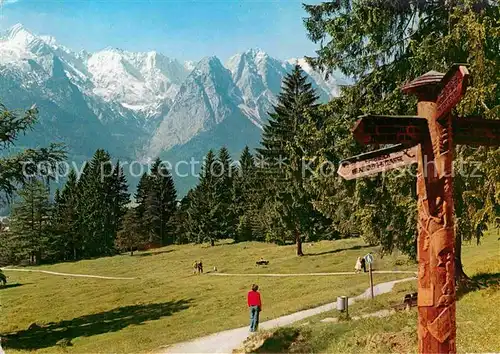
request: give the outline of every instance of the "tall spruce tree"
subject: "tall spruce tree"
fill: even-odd
[[[129,208],[126,213],[123,222],[123,226],[120,230],[117,235],[116,242],[116,248],[121,251],[126,251],[130,252],[131,257],[134,251],[136,250],[141,246],[147,243],[147,239],[144,233],[141,229],[141,225],[138,219],[138,212],[133,208]]]
[[[199,241],[198,236],[199,232],[198,231],[197,224],[193,216],[195,215],[195,199],[197,196],[197,187],[195,187],[188,191],[188,192],[184,198],[182,198],[180,205],[177,211],[176,226],[176,232],[179,236],[179,242],[182,243],[189,242],[198,243]]]
[[[111,220],[110,231],[116,236],[122,225],[124,217],[127,212],[127,206],[130,202],[130,195],[128,192],[128,184],[122,168],[120,165],[119,160],[115,165],[110,183],[111,183],[110,194],[110,204]]]
[[[30,179],[18,193],[19,199],[14,204],[11,217],[12,245],[15,249],[15,253],[22,259],[28,259],[30,264],[40,264],[48,245],[49,227],[49,221],[51,209],[51,204],[49,198],[49,193],[45,185],[40,181],[36,179]]]
[[[147,190],[145,203],[144,218],[144,223],[149,231],[149,236],[150,242],[162,245],[173,244],[174,232],[175,229],[173,216],[175,215],[177,204],[176,200],[177,196],[173,179],[165,164],[158,158],[153,165],[148,179],[144,181]]]
[[[216,195],[218,190],[217,185],[218,180],[214,172],[216,171],[216,158],[214,153],[211,149],[205,157],[201,170],[199,183],[192,193],[190,200],[190,206],[188,210],[190,231],[197,243],[208,242],[214,247],[215,241],[220,237],[221,233],[219,229],[220,213],[219,211],[221,199]]]
[[[114,243],[116,235],[116,231],[113,224],[113,166],[111,162],[110,155],[102,149],[98,149],[89,163],[85,166],[81,177],[78,183],[78,191],[79,189],[78,201],[79,227],[81,234],[83,246],[82,252],[84,257],[88,257],[112,255],[114,252]]]
[[[81,238],[78,229],[78,216],[77,214],[78,192],[77,188],[78,182],[76,173],[73,169],[68,174],[68,178],[61,192],[55,197],[54,209],[52,215],[51,228],[52,232],[51,239],[52,248],[56,254],[57,260],[76,260],[81,257]]]
[[[146,203],[147,197],[149,190],[149,176],[147,172],[144,172],[139,181],[134,197],[137,204],[137,208],[136,209],[139,219],[143,218],[146,207]]]
[[[172,221],[172,224],[174,232],[174,243],[179,244],[184,244],[190,242],[197,242],[193,238],[191,232],[192,228],[191,221],[189,215],[189,210],[191,203],[193,192],[191,189],[187,194],[187,195],[182,198],[178,206],[175,214]]]
[[[250,241],[254,239],[253,225],[255,210],[255,199],[254,192],[256,185],[256,171],[255,160],[247,145],[241,153],[238,166],[233,185],[233,197],[232,208],[233,212],[236,216],[237,226],[236,238],[235,241]]]
[[[218,239],[229,238],[236,238],[237,216],[232,207],[233,203],[234,188],[233,186],[234,178],[237,172],[230,155],[226,147],[222,147],[219,151],[217,159],[214,168],[214,173],[216,177],[216,181],[215,186],[216,190],[215,195],[218,200],[219,207],[218,211],[217,222]]]
[[[54,200],[53,207],[51,215],[50,224],[50,231],[48,239],[48,257],[52,261],[64,260],[66,253],[66,247],[61,225],[63,223],[62,206],[62,201],[60,189],[56,189],[54,196]]]
[[[311,120],[320,120],[317,101],[318,97],[299,65],[296,65],[291,73],[285,77],[282,87],[282,91],[278,97],[278,102],[274,108],[274,113],[270,114],[269,122],[264,128],[262,143],[262,148],[258,149],[261,161],[270,166],[264,170],[269,172],[267,178],[271,181],[267,184],[270,191],[267,202],[273,204],[271,209],[275,209],[281,225],[291,234],[297,244],[297,256],[303,256],[302,243],[304,235],[310,234],[311,227],[314,223],[315,212],[312,203],[314,199],[308,192],[306,188],[307,181],[302,168],[306,151],[299,138],[303,126]]]

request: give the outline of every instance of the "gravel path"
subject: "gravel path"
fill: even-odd
[[[5,268],[1,268],[2,271],[8,271],[29,272],[35,272],[48,274],[52,275],[63,276],[75,277],[94,278],[102,279],[117,280],[132,280],[137,278],[123,277],[115,277],[105,276],[93,275],[83,274],[63,273],[50,271],[40,270],[25,269]]]
[[[159,353],[232,353],[233,349],[240,347],[249,334],[248,326],[216,333],[211,335],[199,338],[192,341],[175,344],[171,346],[162,348]],[[318,314],[336,309],[336,301],[316,308],[301,311],[264,322],[259,325],[259,329],[270,329],[285,326],[304,319]],[[374,286],[374,296],[390,292],[395,284],[400,282],[404,282],[417,279],[413,277],[378,284]],[[349,305],[353,304],[358,300],[370,298],[370,287],[365,292],[353,298],[348,298]],[[259,274],[259,276],[265,276],[265,274]]]
[[[285,277],[308,276],[324,276],[347,275],[356,275],[361,273],[351,272],[331,272],[327,273],[278,273],[280,274],[258,273],[251,274],[245,273],[207,273],[208,275],[215,276],[236,276],[240,277],[244,276],[246,277],[250,276],[255,277]],[[415,275],[418,273],[414,271],[373,271],[374,274],[411,274]]]

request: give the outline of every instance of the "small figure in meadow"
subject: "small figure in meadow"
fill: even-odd
[[[196,260],[193,264],[193,274],[195,274],[199,272],[199,265],[197,261]]]
[[[247,302],[250,312],[250,332],[256,332],[258,328],[260,311],[262,310],[262,305],[260,293],[258,291],[259,285],[253,284],[251,289],[248,293],[247,298]]]
[[[256,262],[257,265],[268,265],[269,263],[269,261],[266,261],[262,256],[259,261]]]
[[[201,259],[198,264],[198,269],[199,273],[203,273],[203,265]]]
[[[358,257],[355,265],[355,272],[357,273],[361,272],[362,266],[361,257]]]
[[[0,270],[0,282],[2,286],[5,286],[7,282],[7,278],[4,273]]]
[[[366,262],[364,258],[365,257],[361,258],[361,267],[363,270],[363,272],[366,272]]]

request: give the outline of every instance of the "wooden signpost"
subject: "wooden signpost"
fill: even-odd
[[[465,93],[469,74],[466,66],[454,65],[446,75],[432,71],[414,80],[403,87],[403,92],[416,95],[418,99],[417,117],[363,116],[357,123],[353,132],[356,139],[363,144],[402,144],[392,148],[388,155],[397,156],[413,146],[417,153],[418,235],[417,245],[418,271],[418,337],[420,353],[456,353],[455,285],[454,281],[455,265],[455,247],[452,169],[454,144],[462,144],[496,146],[500,146],[500,121],[477,118],[454,118],[450,112],[458,104]],[[344,161],[352,162],[349,168],[341,166],[338,173],[346,179],[368,176],[368,170],[374,173],[402,166],[402,161],[385,158],[383,167],[374,166],[373,153],[358,156]],[[415,160],[405,160],[410,163]]]
[[[459,119],[454,119],[452,123],[453,133],[455,143],[462,145],[485,146],[498,146],[500,139],[500,127],[497,120],[488,120],[481,118],[461,118]]]
[[[347,180],[368,176],[389,170],[417,163],[417,147],[405,148],[400,144],[395,146],[363,154],[341,161],[339,167],[338,174]]]
[[[401,143],[411,145],[415,145],[422,140],[422,135],[427,131],[427,124],[425,119],[419,117],[403,116],[385,116],[368,115],[360,117],[353,130],[353,134],[357,141],[364,145],[373,144],[397,144]]]

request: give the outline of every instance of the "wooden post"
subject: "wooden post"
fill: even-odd
[[[418,157],[417,189],[418,203],[418,232],[417,247],[418,269],[418,331],[419,353],[456,353],[455,286],[454,280],[455,266],[455,238],[453,214],[453,194],[452,173],[453,151],[451,110],[463,93],[463,81],[467,78],[468,72],[460,67],[452,72],[453,76],[444,78],[442,74],[431,72],[415,80],[403,89],[407,93],[415,94],[418,98],[417,112],[419,117],[425,118],[428,123],[428,136],[419,144]],[[444,89],[439,85],[444,81]]]
[[[402,144],[399,148],[395,146],[344,160],[353,167],[341,165],[338,173],[346,179],[362,177],[397,167],[418,162],[417,184],[418,208],[418,232],[417,247],[418,269],[418,331],[419,353],[456,353],[455,284],[455,243],[452,168],[454,143],[482,146],[500,146],[500,121],[474,118],[452,118],[451,111],[464,95],[469,73],[466,67],[461,65],[454,65],[446,75],[433,71],[429,72],[407,84],[401,89],[408,94],[413,94],[418,97],[417,116],[380,116],[368,115],[360,117],[354,128],[353,135],[360,144]],[[417,146],[417,160],[410,156],[405,157],[400,153],[406,147]]]
[[[369,275],[370,283],[371,295],[371,299],[375,298],[374,297],[373,280],[372,264],[370,262],[369,264]]]

